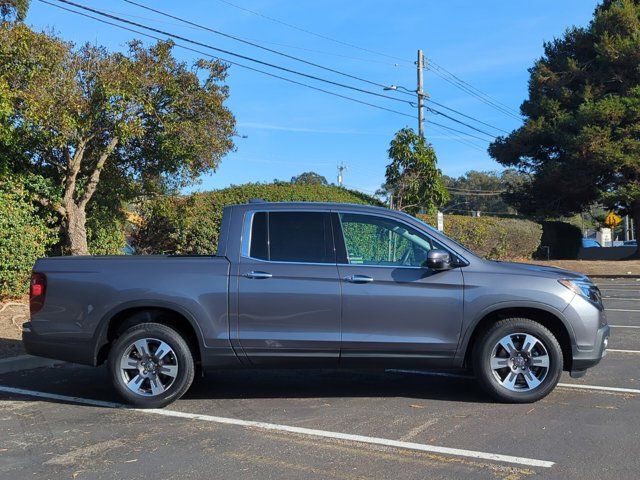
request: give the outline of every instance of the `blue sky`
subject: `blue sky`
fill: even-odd
[[[428,58],[516,111],[527,93],[528,68],[542,53],[543,42],[558,36],[570,25],[586,25],[596,5],[596,0],[476,1],[403,0],[392,2],[352,0],[344,1],[228,0],[237,5],[319,34],[398,58],[402,61],[356,49],[296,30],[216,0],[182,2],[138,0],[147,5],[296,56],[384,84],[402,85],[415,90],[416,72],[412,64],[420,47]],[[236,117],[238,133],[248,138],[236,138],[237,150],[226,156],[215,173],[204,176],[195,190],[207,190],[245,182],[285,180],[304,171],[313,170],[335,182],[338,163],[346,164],[345,186],[373,193],[384,180],[388,144],[396,131],[406,125],[417,129],[417,120],[365,106],[232,66],[228,78],[231,94],[228,105]],[[120,1],[76,0],[81,3],[245,55],[382,93],[381,89],[306,66],[168,19]],[[36,29],[52,29],[63,38],[77,43],[94,42],[117,51],[136,35],[33,1],[26,22]],[[460,142],[458,138],[430,124],[430,120],[465,130],[465,128],[428,112],[425,132],[437,151],[440,169],[447,175],[458,176],[469,170],[493,170],[501,168],[486,153],[487,142],[468,138],[481,149]],[[435,101],[508,131],[518,126],[520,122],[488,106],[436,76],[432,71],[425,71],[425,89]],[[301,81],[413,115],[416,111],[411,106],[297,78]],[[176,47],[175,56],[190,62],[199,55]]]

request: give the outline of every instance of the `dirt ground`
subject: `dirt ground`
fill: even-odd
[[[27,301],[16,300],[12,301],[0,302],[0,358],[4,358],[23,354],[25,353],[22,345],[20,324],[28,320],[28,305]]]

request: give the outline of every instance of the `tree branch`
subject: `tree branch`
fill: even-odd
[[[95,168],[92,173],[86,186],[83,194],[78,204],[79,208],[84,209],[94,193],[98,184],[101,172],[108,157],[112,153],[118,142],[118,138],[114,136],[110,141],[106,148],[99,158]]]
[[[80,141],[72,157],[69,156],[68,147],[65,147],[65,153],[67,160],[67,174],[65,179],[64,200],[67,203],[72,201],[75,190],[77,176],[80,169],[86,147],[92,137],[88,137]]]
[[[50,200],[42,197],[38,197],[37,200],[38,202],[47,208],[49,208],[58,213],[65,218],[66,214],[66,209],[61,205],[60,204],[51,202]]]

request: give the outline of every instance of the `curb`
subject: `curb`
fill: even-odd
[[[61,364],[67,363],[63,361],[29,355],[21,355],[2,359],[0,359],[0,374],[45,367],[50,367]]]
[[[586,274],[588,277],[593,278],[614,279],[622,279],[626,278],[631,279],[640,279],[640,274],[622,274],[618,275],[604,274],[591,274],[593,275]]]

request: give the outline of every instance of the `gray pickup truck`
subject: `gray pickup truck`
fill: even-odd
[[[484,260],[416,218],[396,211],[362,205],[309,203],[269,203],[256,201],[224,208],[216,256],[103,256],[42,258],[35,263],[31,283],[31,318],[23,327],[24,345],[31,354],[97,366],[107,361],[116,390],[128,401],[142,407],[160,407],[184,395],[198,371],[234,368],[350,368],[472,369],[486,391],[501,402],[530,402],[543,398],[556,386],[563,369],[578,377],[605,355],[609,332],[598,288],[584,275],[553,268]]]

